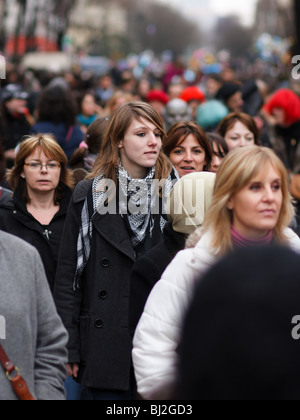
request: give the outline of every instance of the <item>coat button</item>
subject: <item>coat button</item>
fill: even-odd
[[[99,293],[99,298],[104,300],[105,299],[107,298],[108,294],[106,290],[101,290]]]
[[[99,329],[103,328],[104,324],[102,320],[101,319],[97,319],[95,322],[95,324],[94,324],[97,329]]]
[[[110,260],[107,258],[103,258],[102,261],[102,265],[104,268],[108,268],[110,265]]]

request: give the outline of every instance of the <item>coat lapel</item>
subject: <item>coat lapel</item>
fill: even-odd
[[[123,219],[119,214],[112,215],[112,214],[101,215],[97,213],[92,219],[93,226],[102,237],[109,243],[118,250],[127,256],[134,261],[136,260],[132,244]]]

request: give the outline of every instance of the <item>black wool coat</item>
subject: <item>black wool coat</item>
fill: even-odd
[[[148,298],[155,284],[161,279],[162,275],[177,253],[185,248],[186,237],[183,234],[175,232],[172,227],[172,223],[169,222],[165,227],[162,241],[155,247],[142,257],[137,260],[133,268],[131,276],[130,299],[130,327],[131,335],[133,336],[143,311]]]
[[[54,296],[56,305],[59,313],[69,334],[69,363],[79,363],[80,367],[78,381],[84,386],[100,390],[125,391],[130,390],[132,340],[129,330],[129,310],[130,276],[136,257],[124,219],[118,214],[96,215],[92,217],[93,235],[91,242],[91,253],[86,267],[80,280],[80,289],[73,288],[77,261],[77,242],[81,220],[81,213],[85,200],[91,193],[92,181],[84,180],[78,184],[71,201],[64,230],[57,272]]]
[[[16,190],[12,198],[0,205],[0,230],[4,231],[20,238],[35,247],[38,251],[41,257],[51,291],[53,292],[61,238],[69,204],[73,192],[66,186],[64,186],[65,193],[64,197],[60,202],[60,209],[47,227],[43,226],[27,211],[26,204],[19,189]]]

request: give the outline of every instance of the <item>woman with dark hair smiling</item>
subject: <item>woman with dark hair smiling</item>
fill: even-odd
[[[180,178],[191,173],[197,172],[208,171],[211,165],[212,157],[212,149],[209,141],[204,131],[194,122],[180,122],[171,127],[167,134],[167,139],[164,145],[164,151],[171,161],[178,173]]]

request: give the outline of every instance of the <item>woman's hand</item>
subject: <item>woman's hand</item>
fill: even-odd
[[[77,378],[78,376],[79,369],[79,365],[75,363],[73,364],[67,364],[66,369],[67,367],[67,371],[68,377],[72,377]]]

